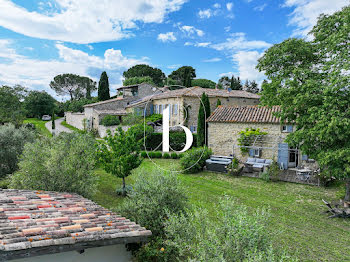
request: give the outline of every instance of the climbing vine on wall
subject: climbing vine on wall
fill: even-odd
[[[266,132],[260,131],[260,129],[258,127],[257,129],[253,128],[247,128],[244,130],[240,131],[238,140],[238,144],[240,147],[242,153],[246,153],[249,152],[249,148],[248,147],[252,145],[258,136],[261,136],[269,134]]]

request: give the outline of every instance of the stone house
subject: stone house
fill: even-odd
[[[249,157],[254,157],[268,159],[275,159],[283,169],[293,168],[298,166],[308,160],[306,155],[302,155],[299,149],[289,147],[285,140],[286,136],[294,130],[295,126],[288,124],[281,124],[279,119],[273,114],[280,111],[280,107],[276,106],[271,108],[256,106],[219,106],[211,115],[207,120],[208,126],[208,146],[213,150],[213,154],[226,156],[233,155],[243,162]],[[254,141],[247,141],[249,145],[245,147],[247,152],[242,152],[243,147],[239,142],[240,132],[248,128],[259,129],[267,134],[254,139]]]
[[[159,89],[150,84],[144,83],[140,84],[120,87],[117,91],[119,92],[119,95],[115,98],[91,104],[85,105],[83,113],[76,113],[66,112],[65,116],[67,123],[77,128],[82,129],[86,128],[98,130],[100,122],[103,117],[107,115],[114,115],[119,116],[119,118],[122,122],[122,117],[126,115],[127,113],[125,109],[130,104],[152,94],[159,92]]]
[[[218,99],[220,100],[222,105],[229,105],[233,106],[246,105],[257,105],[259,102],[260,96],[258,95],[239,90],[233,90],[231,91],[219,89],[207,89],[199,87],[192,87],[190,88],[186,88],[174,90],[169,90],[161,93],[148,96],[135,103],[132,103],[126,107],[126,112],[140,112],[140,114],[153,114],[151,113],[161,114],[166,107],[170,107],[170,125],[173,126],[180,124],[187,126],[195,134],[197,130],[197,123],[198,113],[201,101],[200,100],[201,96],[204,92],[208,95],[210,104],[211,110],[215,110]]]
[[[0,261],[37,262],[37,261],[64,262],[74,261],[79,262],[93,262],[98,261],[109,262],[124,262],[132,260],[131,254],[124,246],[129,243],[136,243],[145,242],[152,233],[139,225],[104,208],[91,201],[76,194],[25,190],[0,189]]]

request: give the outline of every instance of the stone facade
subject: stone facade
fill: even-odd
[[[116,126],[107,126],[99,125],[98,130],[99,137],[102,138],[106,136],[107,136],[107,130],[110,130],[112,135],[114,135],[116,130],[120,127],[121,127],[123,131],[127,131],[130,127],[131,126],[124,126],[120,125]]]
[[[84,119],[86,118],[84,113],[79,113],[65,112],[65,115],[66,123],[79,129],[83,130],[84,128]]]

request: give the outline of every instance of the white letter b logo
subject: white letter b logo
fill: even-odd
[[[170,110],[169,106],[165,106],[167,107],[163,110],[163,139],[162,148],[163,152],[169,152],[170,145],[169,136],[169,126]],[[175,125],[180,127],[185,131],[186,137],[186,143],[184,148],[180,151],[178,152],[184,152],[188,150],[191,146],[193,142],[193,136],[191,132],[187,127],[180,125]]]

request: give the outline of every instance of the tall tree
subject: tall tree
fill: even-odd
[[[199,86],[203,88],[206,88],[215,89],[216,85],[216,83],[211,80],[207,79],[193,79],[191,82],[191,86]]]
[[[288,39],[271,47],[259,61],[257,67],[260,71],[264,71],[270,81],[263,84],[262,102],[267,105],[281,105],[280,121],[296,122],[296,130],[287,136],[287,142],[292,146],[297,146],[306,154],[317,161],[324,175],[336,177],[345,181],[346,185],[345,201],[350,201],[350,105],[350,78],[348,73],[350,69],[349,55],[350,51],[350,43],[349,39],[350,31],[350,5],[331,15],[321,15],[311,33],[314,39],[310,42],[300,39]]]
[[[123,84],[124,86],[133,85],[145,83],[152,84],[154,85],[153,79],[151,77],[147,76],[145,77],[136,77],[128,78],[123,81]]]
[[[206,120],[210,115],[210,105],[209,98],[204,91],[201,97],[201,99],[200,108],[199,108],[197,124],[197,146],[203,146],[206,144],[207,138],[207,125]]]
[[[221,100],[219,99],[217,99],[216,107],[220,106],[221,104]]]
[[[218,84],[218,88],[221,89],[227,89],[231,87],[231,81],[229,77],[227,76],[223,76],[219,79]]]
[[[151,66],[144,64],[140,64],[132,67],[127,70],[128,71],[123,72],[123,76],[127,79],[137,77],[151,77],[154,84],[158,86],[162,86],[164,85],[164,81],[166,78],[165,74],[160,69],[151,67]]]
[[[104,70],[101,75],[98,87],[98,100],[100,101],[104,101],[110,99],[110,95],[109,82],[108,77],[106,72]]]
[[[74,99],[79,99],[86,96],[87,97],[91,97],[91,92],[95,90],[96,90],[96,82],[87,77],[85,77],[73,74],[61,74],[63,75],[58,75],[54,77],[53,81],[50,82],[50,87],[59,95],[69,95],[72,101]]]
[[[26,94],[26,89],[23,87],[18,85],[13,87],[5,86],[0,86],[0,123],[6,123],[10,122],[18,126],[20,125],[25,117],[25,114],[23,106],[22,101]]]
[[[25,98],[23,103],[24,107],[27,117],[35,117],[40,118],[44,115],[50,115],[54,109],[56,105],[56,100],[50,95],[47,92],[43,91],[30,91],[28,95]]]
[[[195,69],[193,67],[189,66],[183,66],[174,71],[168,77],[176,81],[177,81],[178,84],[188,87],[191,85],[191,81],[196,77]]]

